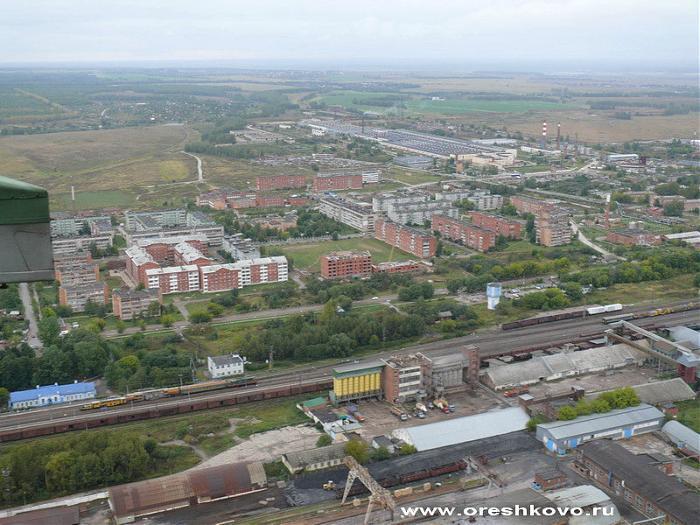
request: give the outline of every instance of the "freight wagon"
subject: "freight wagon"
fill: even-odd
[[[528,318],[502,324],[502,330],[509,330],[563,320],[570,319],[581,318],[587,316],[619,311],[624,308],[620,303],[605,305],[596,305],[584,308]]]

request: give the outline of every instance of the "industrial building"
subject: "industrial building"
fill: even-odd
[[[239,233],[224,237],[222,245],[222,250],[228,253],[235,260],[247,260],[259,258],[261,257],[260,250],[258,246],[254,244],[252,240],[248,238],[244,238],[243,234]]]
[[[524,430],[529,419],[529,415],[521,407],[512,407],[485,412],[470,416],[451,419],[429,424],[397,429],[392,432],[394,437],[414,446],[419,452],[503,435]]]
[[[435,232],[439,232],[443,238],[460,243],[465,246],[478,251],[485,252],[496,245],[497,234],[493,231],[484,229],[462,221],[461,220],[435,214],[432,218],[431,230]]]
[[[435,163],[434,159],[430,157],[419,155],[399,155],[393,158],[394,163],[400,166],[415,169],[422,169],[424,170],[433,168]]]
[[[134,522],[137,518],[185,507],[262,491],[267,488],[267,478],[262,464],[258,462],[236,463],[207,468],[189,470],[185,473],[173,475],[112,487],[108,490],[110,507],[117,525]]]
[[[594,481],[608,492],[612,492],[649,519],[664,516],[664,523],[678,525],[694,525],[698,521],[698,494],[673,477],[665,474],[645,456],[633,454],[619,444],[609,440],[601,439],[585,444],[579,449],[575,465],[578,471]]]
[[[700,458],[700,434],[683,424],[677,421],[668,421],[662,428],[663,433],[679,450],[688,455],[696,458]]]
[[[555,354],[536,357],[525,361],[489,367],[482,376],[482,382],[491,388],[497,391],[520,385],[528,385],[565,378],[635,365],[641,365],[645,359],[645,354],[625,344],[617,344],[610,346],[606,346],[573,352]]]
[[[626,439],[636,435],[660,430],[665,420],[664,414],[653,406],[646,404],[641,404],[637,406],[620,409],[615,409],[608,412],[578,417],[572,420],[537,424],[536,438],[541,441],[548,450],[562,454],[587,442],[596,439]]]
[[[303,175],[276,175],[272,176],[262,176],[256,177],[256,191],[264,191],[284,189],[306,188],[306,177]]]
[[[409,400],[421,399],[427,396],[431,388],[432,371],[431,373],[432,362],[422,354],[393,356],[385,360],[382,375],[382,388],[385,399],[393,403],[402,403]]]
[[[320,200],[319,210],[321,213],[332,219],[354,228],[362,232],[370,232],[374,231],[375,224],[374,215],[371,204],[353,201],[349,199],[344,199],[337,197],[325,197]]]
[[[341,402],[370,398],[382,398],[381,374],[384,367],[384,362],[380,360],[367,361],[367,362],[342,365],[333,368],[333,388],[330,394],[331,401],[335,404]]]
[[[9,400],[9,409],[14,410],[46,406],[58,404],[69,403],[94,398],[96,394],[95,385],[93,382],[75,382],[71,384],[39,386],[33,389],[11,392]]]
[[[627,246],[654,246],[662,243],[661,235],[652,233],[643,230],[627,228],[629,229],[611,231],[606,234],[606,241],[615,244],[619,244]]]
[[[227,354],[229,355],[213,356],[208,356],[207,361],[207,366],[210,377],[213,379],[237,375],[241,375],[245,373],[245,360],[238,354]]]
[[[437,248],[437,240],[431,235],[422,232],[416,229],[396,223],[382,219],[377,219],[375,226],[375,238],[379,240],[422,259],[434,256]]]
[[[321,270],[321,276],[325,279],[332,279],[352,277],[364,277],[372,274],[372,260],[370,251],[337,251],[321,256],[320,260]]]
[[[671,403],[695,399],[695,393],[689,385],[679,377],[637,385],[631,387],[635,392],[641,402],[656,406],[662,406]],[[594,392],[587,395],[591,398],[596,397],[604,392]]]
[[[112,306],[115,317],[122,320],[131,320],[145,313],[153,302],[159,302],[159,292],[155,290],[132,290],[126,289],[114,290],[112,293]]]
[[[339,443],[312,449],[295,452],[289,452],[282,455],[281,461],[291,474],[297,474],[303,471],[308,472],[337,466],[343,464],[343,459],[346,455],[345,450],[346,443]]]

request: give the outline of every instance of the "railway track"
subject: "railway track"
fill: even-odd
[[[201,410],[212,409],[270,399],[323,391],[332,388],[331,370],[335,365],[327,365],[322,367],[287,372],[260,378],[257,386],[232,390],[210,392],[172,398],[165,398],[91,412],[80,411],[80,405],[60,406],[8,414],[0,416],[0,443],[72,431],[162,417],[185,414]],[[386,357],[393,354],[421,352],[438,355],[461,345],[474,344],[479,345],[481,358],[492,358],[500,356],[526,354],[568,343],[580,343],[603,335],[610,325],[604,325],[599,317],[587,317],[542,324],[506,332],[494,331],[427,343],[378,353],[373,357]],[[683,311],[635,321],[640,327],[651,329],[699,321],[698,311]]]

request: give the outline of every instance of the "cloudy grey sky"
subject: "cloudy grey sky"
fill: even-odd
[[[278,61],[320,63],[350,63],[401,64],[438,63],[496,67],[523,64],[552,63],[578,65],[631,63],[642,68],[679,67],[698,67],[698,0],[0,0],[0,63],[189,61],[259,63]]]

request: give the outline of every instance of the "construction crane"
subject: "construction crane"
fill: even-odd
[[[342,460],[349,470],[345,486],[341,505],[345,503],[353,484],[356,479],[360,480],[370,492],[367,508],[364,519],[364,525],[368,524],[372,509],[376,503],[391,513],[391,521],[393,521],[396,508],[396,503],[389,491],[380,485],[371,475],[368,470],[357,462],[353,456],[347,456]]]

